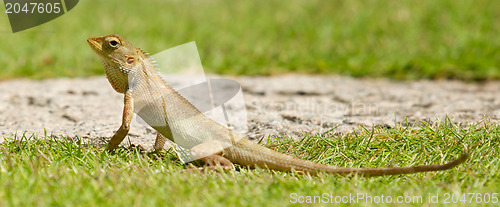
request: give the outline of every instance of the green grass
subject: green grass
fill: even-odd
[[[169,1],[159,0],[137,1],[122,1],[116,0],[104,1],[81,1],[73,10],[58,19],[32,29],[12,34],[6,15],[0,15],[0,61],[2,65],[0,79],[23,77],[41,78],[63,76],[86,76],[103,74],[102,66],[85,41],[88,37],[113,33],[120,34],[137,46],[154,53],[190,41],[196,41],[206,71],[226,74],[267,75],[293,72],[298,73],[326,73],[365,77],[386,77],[399,79],[450,78],[466,80],[487,80],[500,78],[499,62],[500,58],[500,22],[495,18],[500,12],[500,4],[493,0],[467,1],[443,0],[423,0],[419,1],[401,0],[378,1],[374,0],[336,1],[305,0],[237,1],[222,0],[206,1]]]
[[[304,175],[238,167],[238,171],[224,172],[188,172],[173,153],[169,151],[158,154],[146,154],[120,147],[114,154],[102,153],[102,148],[92,144],[84,144],[78,139],[63,139],[59,138],[31,139],[26,136],[9,139],[0,145],[0,206],[123,206],[153,206],[174,205],[191,206],[239,204],[245,206],[280,206],[290,204],[291,196],[298,195],[321,196],[325,193],[337,196],[349,196],[349,194],[365,193],[370,196],[391,196],[394,200],[398,196],[422,196],[424,205],[428,205],[428,194],[439,195],[439,205],[444,205],[445,193],[455,194],[472,193],[500,193],[499,146],[500,125],[485,121],[463,127],[448,123],[429,124],[422,123],[417,126],[398,126],[392,129],[380,128],[369,129],[359,128],[358,133],[344,134],[305,135],[303,139],[296,141],[287,137],[274,137],[265,145],[272,145],[275,150],[317,162],[346,167],[375,167],[420,165],[445,162],[456,157],[465,149],[470,153],[470,159],[456,168],[443,172],[435,172],[371,178],[355,177],[348,178],[324,174],[314,177]],[[459,206],[472,205],[460,202]],[[366,201],[360,200],[360,205],[365,205]],[[483,201],[479,206],[486,206]]]

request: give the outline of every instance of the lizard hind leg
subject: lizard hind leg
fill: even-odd
[[[163,148],[166,142],[167,138],[159,132],[157,132],[157,134],[155,142],[153,147],[156,152],[160,152]]]
[[[225,158],[221,156],[223,149],[219,142],[215,141],[208,141],[193,147],[190,152],[193,157],[201,160],[208,164],[208,169],[215,170],[220,170],[218,169],[227,170],[234,170],[234,166],[232,162]]]

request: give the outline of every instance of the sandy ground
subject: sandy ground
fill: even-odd
[[[228,77],[241,83],[247,114],[248,138],[257,139],[265,135],[287,134],[298,138],[301,133],[316,133],[325,131],[337,126],[334,132],[350,132],[361,125],[371,128],[373,126],[394,126],[395,120],[402,121],[417,122],[423,120],[437,121],[449,116],[452,121],[458,123],[477,122],[487,117],[493,121],[500,120],[500,82],[470,83],[455,81],[421,81],[411,82],[401,81],[356,79],[347,77],[329,76],[286,75],[273,77]],[[90,141],[102,142],[111,137],[120,124],[123,104],[123,95],[115,92],[104,77],[74,79],[51,79],[39,81],[27,80],[10,80],[0,82],[0,137],[11,138],[13,134],[22,135],[25,131],[42,135],[46,132],[58,136],[77,136]],[[154,130],[134,121],[129,136],[130,142],[150,148],[155,138]],[[175,80],[166,80],[175,85]]]

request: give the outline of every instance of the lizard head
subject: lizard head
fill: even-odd
[[[104,66],[106,77],[116,92],[123,93],[127,90],[129,82],[129,78],[142,66],[143,60],[147,59],[143,52],[135,47],[118,35],[114,34],[106,36],[89,38],[87,41],[90,46],[99,56]]]

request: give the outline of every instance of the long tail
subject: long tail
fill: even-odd
[[[325,172],[332,173],[337,173],[342,175],[357,174],[368,177],[375,176],[405,174],[422,172],[433,171],[438,171],[447,170],[452,168],[466,161],[468,157],[468,153],[463,153],[459,158],[452,160],[447,163],[439,165],[439,164],[428,165],[424,165],[408,167],[381,168],[335,168],[330,170],[325,170]]]
[[[467,160],[468,154],[464,152],[460,157],[445,164],[424,165],[420,166],[384,168],[353,168],[339,167],[321,164],[299,159],[288,155],[283,154],[261,146],[248,140],[242,141],[230,149],[229,150],[230,152],[226,154],[226,157],[233,162],[244,165],[265,168],[282,171],[290,171],[294,170],[311,174],[316,174],[322,172],[347,176],[357,174],[363,176],[375,176],[392,175],[414,173],[421,172],[446,170],[454,167],[462,163]]]

